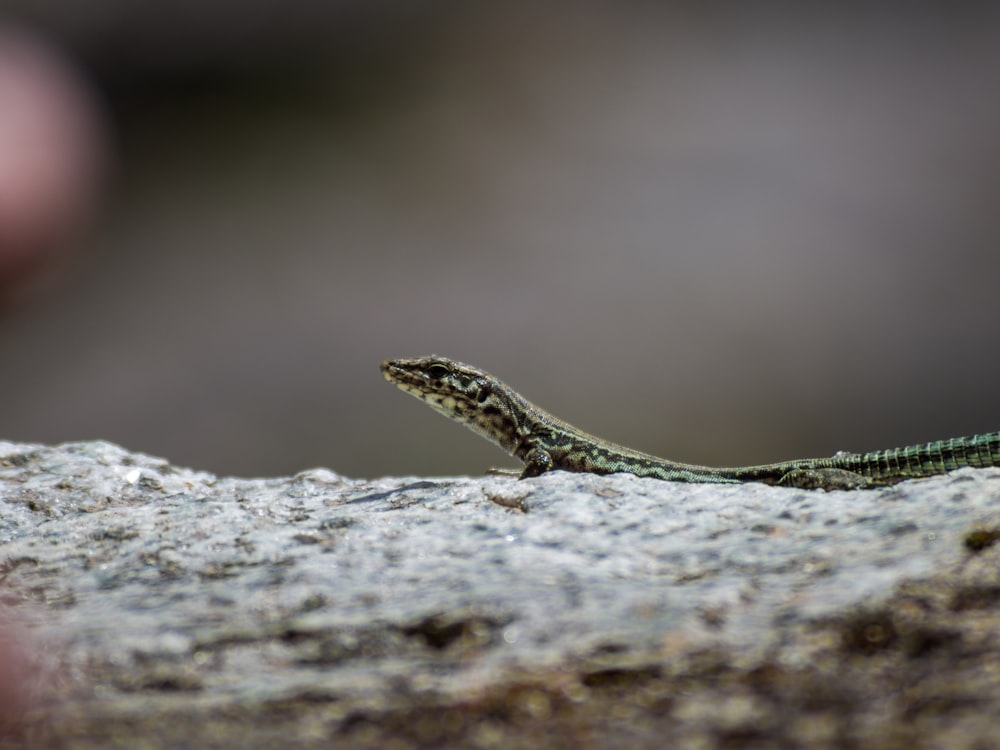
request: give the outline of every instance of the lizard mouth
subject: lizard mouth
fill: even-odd
[[[445,370],[438,372],[438,368],[443,367],[433,358],[424,358],[420,359],[394,359],[382,361],[381,370],[384,378],[401,389],[425,400],[451,394],[456,390],[447,378],[449,372]]]
[[[380,368],[384,378],[390,382],[397,382],[405,371],[404,371],[397,360],[385,360],[381,363]]]
[[[418,371],[406,366],[402,360],[386,360],[381,363],[380,369],[384,378],[405,391],[414,393],[425,390],[428,384],[426,378]]]
[[[466,366],[436,355],[428,357],[408,359],[391,359],[381,362],[381,371],[387,380],[401,386],[408,384],[419,387],[423,390],[443,393],[462,389],[468,381],[481,374]]]

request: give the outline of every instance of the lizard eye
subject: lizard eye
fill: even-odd
[[[483,403],[489,398],[491,391],[489,385],[484,384],[480,386],[480,387],[477,393],[476,398],[477,403]]]
[[[438,363],[428,366],[428,373],[431,378],[438,379],[442,379],[448,375],[448,369],[445,365]]]

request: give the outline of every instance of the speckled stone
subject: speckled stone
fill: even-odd
[[[652,674],[660,682],[712,652],[726,669],[804,669],[819,650],[843,647],[854,623],[875,648],[902,625],[864,619],[907,585],[960,569],[971,554],[964,542],[971,529],[994,525],[1000,514],[1000,470],[970,470],[870,491],[823,492],[750,485],[691,485],[617,475],[604,477],[557,472],[525,481],[505,477],[356,480],[320,468],[275,479],[234,479],[189,470],[103,442],[49,446],[0,443],[0,561],[7,613],[29,632],[37,652],[38,690],[57,696],[69,723],[100,715],[106,727],[161,705],[165,710],[212,711],[234,706],[269,707],[299,702],[324,707],[322,738],[357,725],[356,716],[423,705],[448,706],[540,679],[542,698],[525,698],[527,715],[552,712],[552,679],[570,705],[586,674]],[[711,709],[721,726],[750,721],[762,710],[749,691]],[[697,705],[677,699],[675,722],[713,723]],[[801,732],[828,731],[824,717],[810,716]],[[821,625],[840,619],[849,624],[831,636]]]

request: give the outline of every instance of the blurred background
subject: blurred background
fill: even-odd
[[[589,431],[679,461],[734,464],[873,449],[1000,428],[996,341],[1000,332],[1000,6],[928,4],[763,4],[555,1],[506,3],[275,0],[153,3],[133,0],[0,0],[0,439],[49,442],[102,438],[194,468],[247,476],[278,475],[321,465],[349,475],[476,473],[491,465],[514,465],[494,448],[382,381],[377,366],[382,358],[443,353],[489,370],[544,407]]]

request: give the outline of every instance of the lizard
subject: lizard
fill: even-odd
[[[542,410],[495,377],[475,367],[433,354],[428,357],[385,360],[380,366],[385,379],[423,401],[437,411],[470,428],[525,463],[519,478],[536,477],[553,470],[600,474],[625,473],[671,481],[706,483],[739,483],[754,482],[806,489],[864,489],[890,485],[905,480],[943,474],[960,468],[1000,466],[1000,431],[866,453],[839,452],[829,458],[810,458],[756,465],[720,468],[668,461],[591,435]]]

